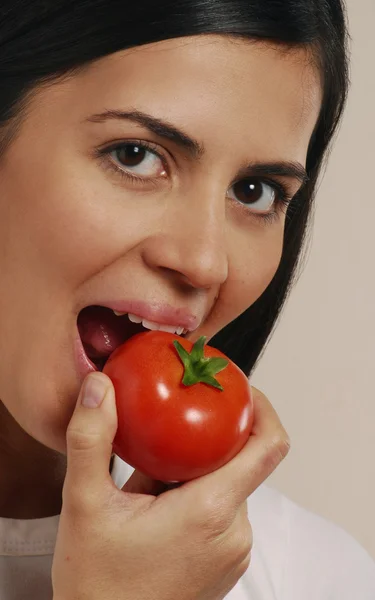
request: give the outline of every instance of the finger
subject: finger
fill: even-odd
[[[185,484],[184,489],[193,496],[199,487],[199,493],[210,494],[220,498],[225,497],[231,499],[235,506],[241,505],[276,468],[288,453],[290,446],[289,438],[276,412],[264,394],[255,388],[252,389],[254,404],[254,422],[252,431],[248,441],[243,449],[228,463],[219,469],[205,476]]]
[[[233,563],[235,570],[242,567],[244,561],[248,561],[253,547],[253,533],[251,525],[248,518],[247,509],[247,502],[244,502],[238,509],[232,522],[222,534],[220,535],[221,543],[223,542],[223,536],[226,541],[228,553],[228,557]]]
[[[235,539],[238,544],[243,547],[243,555],[242,559],[244,560],[252,550],[253,542],[253,533],[251,525],[248,516],[248,511],[247,500],[240,505],[238,509],[236,516],[230,529],[232,529],[235,533]]]
[[[103,491],[106,482],[113,484],[109,471],[109,467],[112,451],[112,444],[117,428],[117,415],[114,390],[111,380],[101,372],[97,372],[88,376],[83,383],[76,407],[68,427],[66,435],[67,445],[67,472],[64,487],[64,495],[74,492],[81,495],[84,493],[87,498]]]

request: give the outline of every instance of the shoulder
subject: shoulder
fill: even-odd
[[[270,565],[274,565],[277,578],[276,589],[282,590],[281,599],[305,598],[303,600],[329,600],[352,600],[356,598],[363,600],[375,600],[375,563],[359,543],[340,527],[298,505],[271,487],[263,485],[248,499],[249,519],[252,524],[254,533],[254,559],[259,564],[265,556]]]

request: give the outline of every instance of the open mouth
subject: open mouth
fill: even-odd
[[[109,357],[116,349],[133,336],[139,333],[149,331],[149,329],[142,324],[141,317],[126,314],[118,317],[111,309],[101,306],[88,306],[80,311],[77,322],[78,329],[84,350],[88,358],[95,366],[97,370],[102,371]],[[180,335],[183,337],[186,331],[185,329]],[[133,322],[135,320],[141,322]]]

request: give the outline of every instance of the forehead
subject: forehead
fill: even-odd
[[[297,48],[290,50],[264,42],[246,41],[220,36],[198,36],[164,41],[121,51],[98,60],[72,79],[59,84],[49,91],[56,96],[55,102],[47,102],[52,111],[51,119],[57,114],[64,127],[70,124],[75,127],[89,115],[107,109],[137,109],[164,119],[186,130],[206,145],[232,140],[251,142],[251,149],[259,155],[267,151],[267,158],[293,151],[295,156],[306,150],[306,139],[310,137],[320,110],[321,96],[320,75],[307,49]]]

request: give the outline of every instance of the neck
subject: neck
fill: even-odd
[[[0,401],[0,517],[19,519],[29,519],[49,517],[60,513],[62,501],[62,489],[66,471],[66,457],[42,445],[26,433],[16,422]]]

